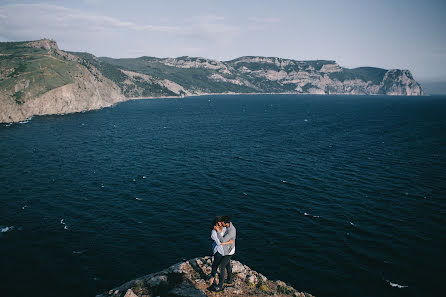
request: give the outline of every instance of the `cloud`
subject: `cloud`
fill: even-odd
[[[78,32],[88,33],[95,32],[99,33],[104,32],[112,32],[115,30],[119,30],[135,32],[148,32],[171,33],[185,36],[200,35],[204,38],[211,34],[222,34],[227,33],[234,34],[237,30],[235,27],[226,25],[218,22],[225,20],[223,17],[213,15],[205,16],[200,16],[192,18],[193,22],[179,26],[169,26],[146,24],[139,24],[129,21],[124,21],[113,17],[88,13],[80,10],[47,4],[14,4],[12,5],[0,6],[0,34],[8,36],[13,40],[39,38],[42,33],[50,33],[50,35],[66,35],[67,33]]]
[[[0,34],[9,37],[13,40],[41,38],[41,34],[48,34],[57,38],[57,37],[78,32],[87,33],[98,33],[116,30],[139,31],[153,32],[174,33],[180,31],[179,27],[170,26],[142,25],[127,21],[123,21],[112,17],[87,13],[79,10],[48,4],[13,4],[11,5],[0,6]]]
[[[101,0],[83,0],[82,2],[87,5],[95,5],[102,4],[103,1]]]
[[[280,18],[270,17],[260,18],[262,17],[249,17],[248,20],[249,21],[253,23],[270,24],[280,23]]]
[[[123,50],[125,43],[136,43],[143,48],[147,48],[153,43],[170,45],[176,47],[197,47],[195,43],[199,43],[198,47],[205,48],[209,46],[228,45],[240,34],[240,28],[227,23],[224,17],[216,15],[210,15],[196,16],[181,20],[176,19],[174,25],[163,25],[143,23],[138,23],[105,15],[97,14],[86,11],[49,4],[11,4],[0,6],[0,36],[9,41],[30,40],[45,38],[51,38],[56,40],[62,48],[73,50],[84,50],[96,52],[95,48],[113,45],[114,49],[104,51],[100,54],[110,54],[112,50],[117,51],[119,46]]]

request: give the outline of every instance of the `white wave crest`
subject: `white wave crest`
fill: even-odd
[[[66,230],[70,230],[69,229],[65,222],[64,223],[64,219],[61,219],[60,222],[63,226],[64,224],[64,229]]]
[[[406,288],[409,286],[402,285],[395,283],[392,282],[388,280],[386,280],[389,284],[390,286],[400,288]]]
[[[14,226],[7,226],[5,227],[0,227],[1,234],[2,233],[3,233],[14,230]]]
[[[21,124],[25,124],[30,122],[30,121],[33,117],[32,116],[26,119],[26,120],[18,122]]]

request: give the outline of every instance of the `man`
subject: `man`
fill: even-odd
[[[223,290],[223,286],[225,279],[226,271],[228,275],[228,279],[226,281],[227,286],[233,286],[232,268],[231,263],[231,258],[235,253],[235,249],[236,229],[232,223],[229,216],[221,216],[220,226],[227,228],[223,236],[218,232],[217,233],[218,239],[222,242],[226,242],[231,241],[231,244],[223,245],[223,257],[219,265],[220,272],[219,277],[219,284],[215,287],[214,291],[219,292]]]

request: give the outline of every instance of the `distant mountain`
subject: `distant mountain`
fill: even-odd
[[[388,70],[370,67],[362,67],[353,69],[343,68],[334,61],[319,60],[309,61],[300,61],[271,57],[246,56],[229,61],[219,61],[196,57],[163,58],[147,57],[120,59],[97,57],[88,53],[65,52],[60,50],[54,41],[46,39],[28,42],[0,43],[0,122],[14,122],[23,120],[34,115],[70,113],[100,108],[131,98],[202,95],[207,94],[254,93],[330,94],[377,95],[405,95],[416,96],[424,94],[423,89],[414,79],[409,70]]]
[[[367,95],[373,94],[390,95],[424,95],[423,90],[408,70],[388,70],[370,67],[363,67],[352,69],[343,68],[334,61],[319,60],[311,61],[299,61],[270,57],[243,57],[233,60],[224,62],[203,58],[192,57],[164,58],[144,57],[129,59],[96,58],[92,55],[83,53],[71,53],[81,57],[96,67],[107,77],[115,82],[122,89],[125,96],[130,97],[174,95],[195,95],[211,93],[285,93],[308,94],[344,94]]]

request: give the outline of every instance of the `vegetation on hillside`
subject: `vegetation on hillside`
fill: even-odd
[[[342,68],[333,61],[324,60],[300,61],[269,57],[243,57],[223,62],[203,58],[186,56],[173,59],[166,59],[151,57],[116,59],[104,57],[96,57],[92,54],[75,52],[69,53],[59,51],[54,41],[42,40],[33,43],[34,48],[27,42],[10,42],[0,43],[0,92],[16,104],[21,105],[27,101],[51,90],[73,82],[86,69],[99,80],[101,74],[115,83],[126,97],[149,97],[178,96],[189,94],[216,93],[309,93],[313,92],[324,93],[380,94],[405,92],[406,85],[415,90],[422,90],[408,72],[394,71],[371,67],[363,67],[352,69]],[[409,78],[403,83],[398,79],[404,74]],[[373,85],[374,89],[366,89]]]
[[[26,42],[8,42],[6,43],[0,43],[0,92],[8,96],[18,104],[23,104],[28,98],[32,98],[40,95],[53,89],[73,82],[73,78],[79,71],[78,65],[75,61],[71,61],[62,56],[54,54],[52,50],[29,47]]]
[[[342,82],[348,80],[352,80],[359,79],[363,81],[370,81],[374,84],[378,84],[379,85],[382,81],[387,70],[379,68],[369,67],[361,67],[352,69],[344,68],[340,72],[331,73],[330,76],[332,79],[336,79]]]

